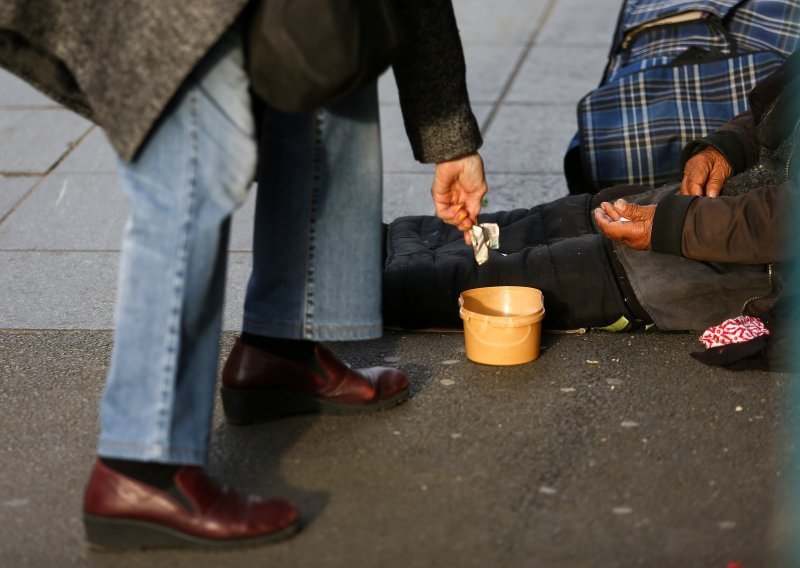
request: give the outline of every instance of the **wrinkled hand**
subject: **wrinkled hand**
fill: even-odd
[[[652,228],[656,205],[641,206],[630,203],[622,199],[618,199],[612,204],[604,201],[594,212],[595,219],[600,229],[607,237],[620,242],[632,248],[642,250],[650,248],[651,242]]]
[[[717,197],[720,193],[724,182],[732,173],[732,167],[723,155],[713,147],[707,147],[688,160],[684,169],[684,175],[681,185],[681,194],[686,195]]]
[[[478,152],[463,157],[436,164],[434,179],[431,191],[437,217],[450,224],[455,226],[464,233],[465,242],[470,245],[469,229],[477,222],[482,200],[488,189],[485,177],[483,161]]]

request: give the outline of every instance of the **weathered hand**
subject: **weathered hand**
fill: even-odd
[[[465,243],[470,244],[469,230],[477,221],[483,197],[488,191],[482,158],[477,152],[463,157],[436,164],[434,179],[431,191],[437,217],[450,224],[455,226],[464,233]]]
[[[618,199],[612,204],[604,201],[595,211],[594,216],[599,228],[607,237],[620,242],[635,249],[649,249],[651,245],[652,228],[656,205],[641,206],[630,203],[622,199]]]
[[[717,197],[721,190],[724,182],[732,173],[732,167],[724,156],[718,151],[712,147],[707,147],[688,160],[684,169],[684,175],[681,185],[681,194],[686,195]]]

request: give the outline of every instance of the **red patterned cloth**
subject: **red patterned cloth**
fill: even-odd
[[[704,344],[707,349],[735,343],[743,343],[764,335],[769,335],[770,331],[764,325],[759,317],[743,316],[730,319],[716,326],[709,328],[700,336],[699,340]]]

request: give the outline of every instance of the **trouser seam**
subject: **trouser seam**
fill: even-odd
[[[306,264],[306,288],[303,318],[303,337],[309,337],[313,328],[312,322],[314,315],[315,272],[314,268],[315,264],[316,224],[319,212],[319,196],[321,189],[323,153],[322,143],[323,125],[323,116],[322,111],[317,111],[314,115],[312,126],[313,130],[314,142],[312,163],[311,194],[309,210],[308,241]]]
[[[178,255],[173,276],[172,294],[167,325],[167,343],[164,357],[163,376],[161,384],[161,407],[158,412],[159,420],[158,429],[160,442],[167,448],[170,444],[170,424],[166,422],[171,420],[170,409],[174,408],[173,400],[180,356],[180,338],[181,328],[180,321],[183,310],[182,302],[188,259],[188,236],[191,231],[195,193],[197,182],[198,140],[198,105],[197,94],[193,92],[189,94],[190,118],[189,134],[190,138],[189,177],[186,182],[187,192],[185,196],[177,195],[179,201],[185,199],[178,240]]]

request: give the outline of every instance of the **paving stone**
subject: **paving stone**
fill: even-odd
[[[563,170],[562,164],[567,145],[574,135],[576,128],[575,107],[571,105],[511,105],[502,107],[495,117],[487,132],[484,133],[485,143],[482,153],[485,161],[487,171],[506,173],[539,173],[560,174]]]
[[[58,167],[55,173],[117,173],[117,167],[116,154],[107,139],[103,131],[99,127],[95,127],[73,150]]]
[[[34,186],[39,179],[38,177],[21,177],[5,178],[0,175],[0,218],[7,214],[8,212],[29,189]]]
[[[0,251],[0,290],[4,291],[0,298],[0,329],[112,329],[119,257],[118,252],[99,252]],[[235,253],[230,256],[223,327],[234,330],[241,329],[241,318],[244,294],[251,264],[250,255],[246,253]]]
[[[540,45],[553,43],[562,44],[566,43],[597,46],[607,55],[622,4],[622,0],[558,0],[548,20],[545,24],[537,40]]]
[[[528,41],[547,7],[549,0],[457,0],[453,2],[462,41],[465,45],[484,42],[495,43],[505,43],[524,42]]]
[[[21,329],[109,329],[112,325],[117,273],[118,253],[54,252],[38,252],[34,251],[16,252],[0,251],[0,288],[3,292],[0,302],[0,328]]]
[[[434,209],[430,193],[430,186],[433,179],[431,173],[390,173],[385,175],[384,182],[383,221],[387,223],[398,217],[412,215],[434,215]]]
[[[97,175],[53,175],[47,178],[0,227],[0,249],[67,250],[119,250],[125,221],[129,210],[128,203],[119,187],[116,174]]]
[[[382,105],[387,103],[392,104],[399,104],[399,96],[393,71],[389,69],[381,75],[378,81],[378,85],[379,101]]]
[[[493,103],[498,100],[513,70],[525,48],[524,43],[506,46],[484,45],[471,45],[465,46],[465,57],[467,68],[467,80],[470,99],[473,104],[484,103]]]
[[[90,128],[90,123],[72,112],[58,109],[22,110],[12,110],[0,109],[0,173],[46,173]]]
[[[467,75],[467,83],[471,104],[480,104],[493,103],[497,101],[526,45],[518,43],[506,45],[491,45],[481,44],[464,46]],[[393,73],[387,71],[379,81],[379,98],[382,103],[399,103],[399,97]]]
[[[4,70],[0,69],[0,107],[58,107],[59,105],[14,75]]]
[[[427,172],[432,171],[432,165],[419,163],[414,159],[408,139],[406,135],[401,112],[399,105],[384,104],[380,106],[383,161],[383,168],[385,173],[400,172]],[[475,104],[472,107],[479,124],[483,123],[491,110],[491,106]]]
[[[511,174],[489,173],[486,178],[489,185],[488,202],[481,210],[486,213],[521,208],[527,208],[565,196],[568,192],[563,176],[543,174]],[[383,221],[389,223],[398,217],[412,215],[434,215],[434,209],[430,196],[431,177],[426,174],[405,173],[387,174],[385,181]]]
[[[254,220],[255,206],[257,191],[257,184],[254,183],[250,188],[247,199],[240,209],[235,212],[231,224],[231,234],[229,246],[229,250],[240,251],[252,251],[252,235]]]
[[[600,83],[607,58],[604,51],[596,48],[567,46],[553,47],[537,46],[529,55],[514,80],[506,101],[515,102],[577,103],[585,95]]]
[[[535,205],[552,201],[568,194],[566,182],[562,175],[546,174],[510,174],[488,173],[487,180],[490,189],[487,195],[488,201],[483,208],[484,213],[522,208],[529,208]]]
[[[383,159],[383,169],[384,173],[395,172],[422,172],[432,170],[430,165],[418,163],[414,158],[404,127],[400,105],[381,105],[380,109],[381,125],[381,136]]]
[[[223,322],[223,330],[241,330],[244,300],[246,288],[252,265],[252,258],[250,252],[237,252],[229,254]]]

